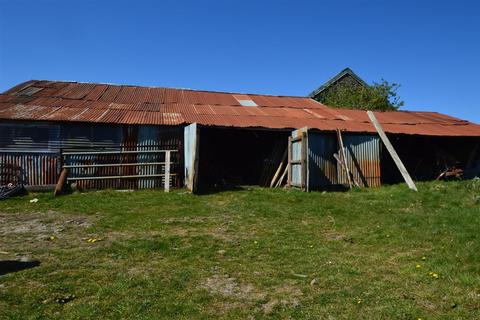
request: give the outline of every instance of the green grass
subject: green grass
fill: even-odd
[[[48,193],[33,194],[0,202],[0,260],[38,259],[41,266],[0,275],[0,319],[156,319],[160,318],[209,319],[271,318],[276,319],[480,319],[480,181],[420,183],[418,194],[401,185],[339,193],[303,192],[254,188],[197,196],[178,190],[168,194],[158,191],[117,192],[111,191],[80,193],[54,198]],[[70,295],[75,297],[65,304],[59,300]],[[39,198],[38,203],[29,203],[31,198]],[[87,242],[91,238],[102,239],[94,243]],[[438,273],[438,280],[428,273]]]

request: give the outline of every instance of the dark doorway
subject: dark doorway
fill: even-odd
[[[478,138],[459,137],[437,137],[402,135],[389,135],[390,140],[409,173],[415,181],[423,181],[434,180],[444,171],[448,168],[455,168],[465,170],[471,159],[476,157],[471,153],[475,151],[475,147],[480,141]],[[382,183],[390,184],[403,182],[403,178],[386,149],[382,147]]]
[[[244,185],[265,185],[269,183],[280,163],[287,146],[289,132],[279,131],[244,129],[210,128],[204,126],[200,131],[199,164],[199,177],[198,184],[200,190],[215,188],[226,189]]]

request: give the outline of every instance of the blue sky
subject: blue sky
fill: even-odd
[[[42,79],[129,84],[282,95],[305,95],[348,66],[368,82],[384,79],[401,84],[400,95],[407,104],[402,109],[437,111],[480,123],[480,105],[478,95],[480,91],[480,5],[475,1],[369,1],[365,0],[337,1],[270,1],[264,0],[220,1],[99,1],[0,0],[0,92],[28,79]]]

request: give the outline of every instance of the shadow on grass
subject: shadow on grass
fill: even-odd
[[[197,192],[198,195],[206,195],[219,193],[227,191],[236,191],[245,190],[245,186],[231,185],[225,185],[221,186],[201,186]]]
[[[1,261],[0,259],[0,276],[3,275],[10,273],[17,272],[22,270],[29,269],[36,267],[40,265],[40,261],[38,260],[29,261],[9,260],[5,260]]]

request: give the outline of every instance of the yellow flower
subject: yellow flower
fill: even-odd
[[[51,241],[55,240],[55,236],[50,236],[46,239],[50,241]]]
[[[433,273],[432,276],[433,278],[438,279],[439,277],[437,273]]]
[[[424,256],[420,259],[425,260],[426,260],[426,257]]]
[[[258,244],[258,240],[257,242],[255,239],[254,244]]]
[[[416,264],[416,268],[418,269],[423,267],[419,264]]]

